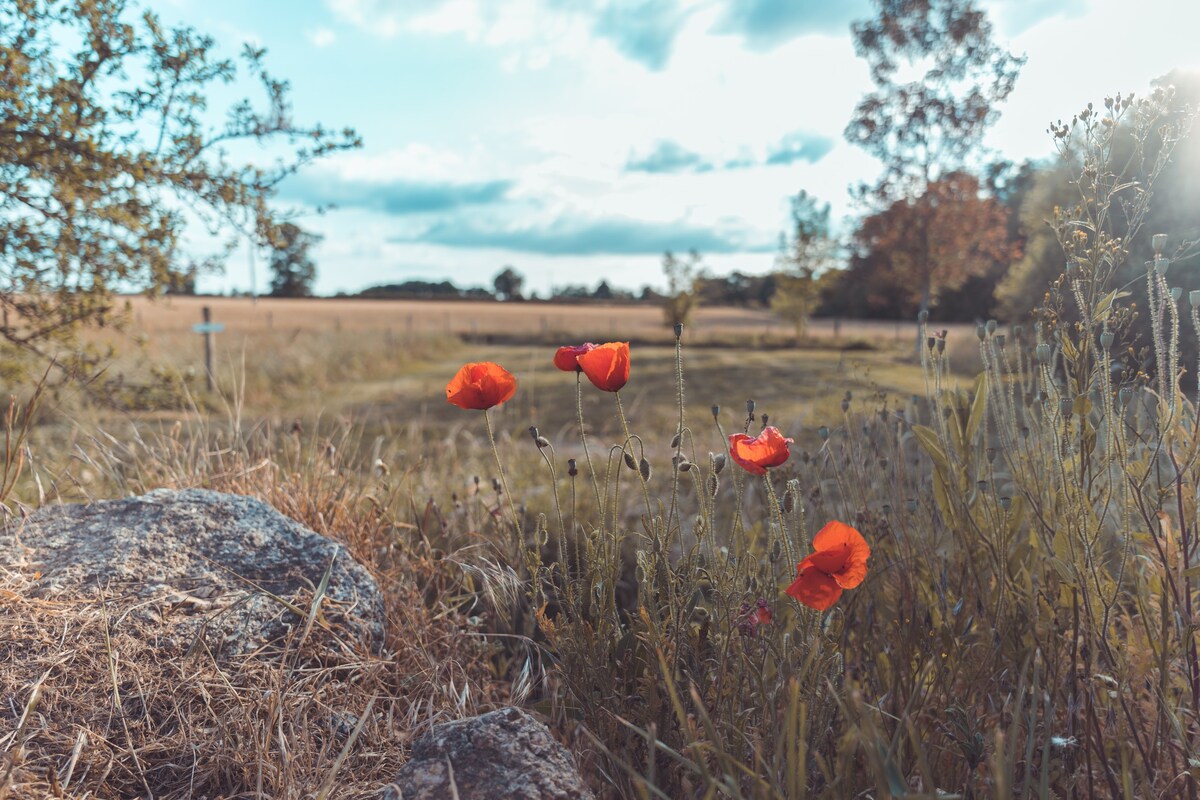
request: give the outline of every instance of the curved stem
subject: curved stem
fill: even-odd
[[[632,454],[632,439],[625,414],[623,408],[619,392],[614,393],[617,405],[619,417],[625,437],[622,447],[623,453],[626,446],[630,448]],[[648,492],[647,481],[641,470],[639,465],[637,471],[642,489],[647,513],[647,524],[651,526],[653,519],[653,512]]]

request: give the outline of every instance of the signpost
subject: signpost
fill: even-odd
[[[203,334],[205,341],[205,364],[207,387],[210,392],[214,391],[215,387],[212,363],[213,351],[213,335],[224,330],[224,324],[211,322],[211,308],[205,305],[202,309],[203,322],[195,324],[191,327],[195,333]]]

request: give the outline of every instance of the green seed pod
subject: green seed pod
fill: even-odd
[[[1101,347],[1105,350],[1110,350],[1114,340],[1114,336],[1110,331],[1105,331],[1100,334],[1099,339]]]
[[[981,324],[976,326],[976,333],[977,337],[980,341],[984,341],[987,336],[987,331],[984,325]]]
[[[1152,246],[1156,255],[1160,255],[1165,247],[1168,239],[1167,235],[1161,233],[1152,235]]]
[[[1012,498],[1009,496],[1002,496],[999,500],[1001,507],[1004,511],[1008,511],[1011,507],[1012,502]]]
[[[989,319],[986,323],[986,329],[988,334],[994,334],[998,326],[997,320],[993,319]]]
[[[923,309],[919,311],[917,318],[918,323],[924,325],[928,320],[928,311]]]
[[[1006,334],[998,334],[995,338],[996,343],[999,348],[1004,348],[1006,344]]]
[[[1182,287],[1171,287],[1170,290],[1170,296],[1174,302],[1178,302],[1182,295]]]
[[[818,435],[823,441],[827,441],[829,438],[829,430],[827,426],[822,426],[818,428]]]
[[[1036,353],[1037,361],[1043,365],[1047,365],[1051,362],[1052,350],[1050,344],[1042,342],[1038,344],[1036,348]]]

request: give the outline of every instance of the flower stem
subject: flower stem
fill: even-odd
[[[518,547],[521,543],[522,535],[522,527],[508,486],[504,469],[499,456],[489,411],[485,409],[484,414],[487,432],[493,455],[498,469],[502,487],[508,503],[514,524],[517,538]]]
[[[619,417],[625,437],[625,441],[622,445],[622,452],[627,445],[632,453],[632,438],[624,411],[619,392],[613,393],[615,394]],[[653,513],[648,491],[647,482],[645,476],[643,476],[639,465],[637,471],[643,493],[647,514],[647,524],[650,525],[653,521]],[[614,531],[616,523],[614,517]]]
[[[602,501],[597,479],[588,444],[584,422],[582,406],[582,373],[577,370],[577,420],[581,439],[597,503],[597,508],[600,512],[601,524],[603,526],[603,513],[604,505]]]

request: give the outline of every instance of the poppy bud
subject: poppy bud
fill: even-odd
[[[1102,348],[1109,350],[1112,346],[1114,337],[1112,333],[1108,331],[1105,331],[1100,334],[1099,340]]]
[[[1009,496],[1002,496],[999,500],[1001,506],[1004,511],[1008,511],[1010,509],[1012,502],[1012,498]]]
[[[766,427],[769,421],[769,415],[765,413],[761,415],[761,421],[763,426]]]
[[[929,350],[932,351],[934,350],[936,343],[936,339],[933,337],[927,337],[926,343]]]
[[[575,477],[578,473],[577,464],[576,459],[572,458],[567,461],[568,469],[568,475],[571,477]]]
[[[927,322],[929,314],[927,310],[920,310],[917,316],[918,323],[923,325]]]
[[[988,334],[994,334],[998,326],[997,321],[993,319],[989,319],[986,323],[986,329]]]
[[[716,475],[714,473],[708,477],[707,484],[710,497],[715,499],[718,493],[719,485],[719,481]]]
[[[785,513],[791,513],[795,507],[795,500],[793,492],[789,488],[785,493],[782,502],[782,508]]]
[[[986,329],[984,325],[980,324],[981,325],[977,325],[976,332],[977,337],[980,341],[984,341],[987,337],[987,333]]]
[[[727,459],[726,454],[722,453],[714,456],[713,460],[714,474],[719,474],[724,469]]]
[[[936,348],[939,355],[944,353],[946,346],[946,338],[938,338],[936,342]]]
[[[720,411],[720,406],[716,404],[713,404],[710,410],[713,417],[715,418],[719,417]]]
[[[640,461],[638,466],[640,475],[644,481],[649,481],[651,476],[651,469],[649,461],[643,457]]]
[[[539,437],[539,429],[535,426],[530,426],[528,429],[532,439],[536,441]]]
[[[540,435],[535,438],[536,445],[539,449],[543,449],[551,445],[548,439]]]
[[[746,402],[746,410],[749,415],[753,415],[756,407],[754,399],[748,399]]]
[[[683,331],[683,323],[675,323],[674,328],[674,335],[678,340],[681,336]]]
[[[681,442],[681,434],[678,433],[672,438],[670,446],[672,448],[678,448]]]
[[[693,463],[685,459],[678,463],[677,467],[680,472],[685,472],[689,471],[694,467]]]
[[[638,469],[637,463],[632,454],[627,451],[623,453],[624,462],[629,469],[634,470]]]
[[[1167,235],[1159,233],[1152,236],[1152,243],[1153,249],[1156,255],[1161,254],[1167,242]]]
[[[502,490],[502,485],[499,479],[494,477],[492,480],[492,488],[495,493],[500,494]]]
[[[1020,434],[1023,439],[1028,439],[1030,434],[1030,429],[1026,426],[1022,426],[1020,430]]]

